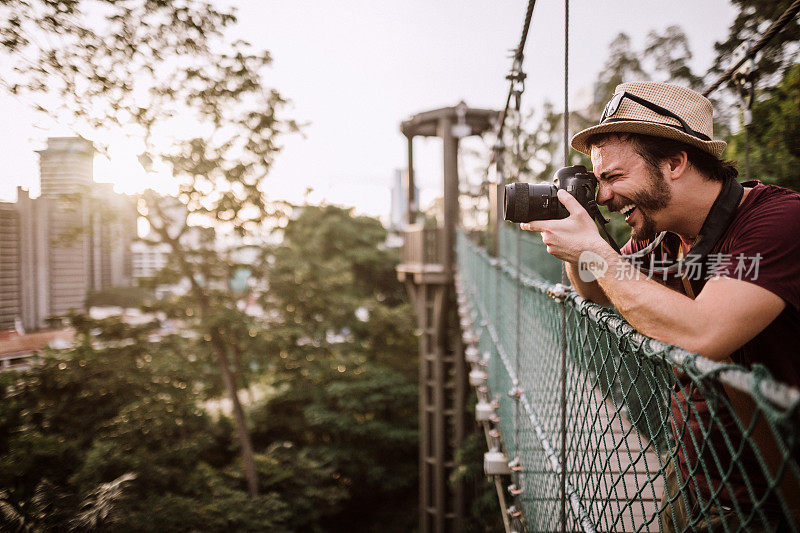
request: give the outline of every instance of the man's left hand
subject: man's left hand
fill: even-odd
[[[612,249],[600,235],[594,221],[584,207],[571,195],[560,188],[557,193],[559,201],[563,204],[570,214],[567,218],[558,220],[543,220],[520,224],[521,229],[540,232],[548,253],[562,260],[572,263],[577,263],[579,257],[583,251],[591,251],[603,255]]]

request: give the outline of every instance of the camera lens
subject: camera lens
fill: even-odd
[[[504,216],[505,220],[517,223],[529,222],[535,220],[544,220],[564,217],[558,217],[558,208],[560,204],[557,198],[557,190],[554,186],[545,183],[533,184],[517,182],[505,186],[505,196],[504,201],[505,211]]]
[[[529,183],[513,183],[505,186],[504,211],[504,216],[505,220],[515,222],[522,222],[527,221],[527,217],[529,208]]]

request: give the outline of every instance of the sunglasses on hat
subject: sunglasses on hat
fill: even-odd
[[[607,104],[601,117],[600,123],[602,123],[607,119],[612,117],[618,110],[623,99],[626,98],[647,108],[663,116],[675,119],[681,124],[680,128],[686,133],[705,141],[712,140],[706,135],[695,131],[679,116],[665,108],[628,92],[621,92],[615,94]]]

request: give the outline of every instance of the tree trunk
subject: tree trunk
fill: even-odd
[[[242,407],[238,397],[235,375],[231,370],[226,343],[219,328],[214,326],[210,328],[211,341],[216,354],[225,389],[231,402],[234,420],[241,448],[242,467],[248,488],[248,493],[251,498],[258,495],[258,479],[255,465],[253,448]],[[188,261],[179,240],[181,235],[189,226],[185,223],[180,234],[174,237],[170,236],[165,223],[155,225],[148,216],[151,226],[159,235],[164,243],[169,244],[179,260],[180,267],[192,286],[192,294],[200,309],[201,317],[204,323],[211,316],[209,299],[195,276],[192,263]],[[158,213],[162,223],[167,219],[157,200],[153,207]]]
[[[240,442],[243,472],[247,482],[250,498],[258,495],[258,481],[254,458],[254,453],[242,406],[239,400],[234,376],[231,370],[226,348],[224,341],[220,332],[216,328],[211,334],[225,388],[232,403],[232,410],[238,436]]]

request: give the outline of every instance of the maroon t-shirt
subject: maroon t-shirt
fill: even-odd
[[[796,387],[800,386],[800,351],[797,346],[797,336],[800,331],[800,193],[754,181],[741,184],[746,187],[752,187],[725,233],[698,270],[686,269],[695,296],[699,294],[708,278],[715,275],[744,280],[766,289],[782,298],[787,304],[782,313],[761,332],[731,355],[732,361],[747,367],[754,363],[764,365],[777,380]],[[678,462],[685,479],[690,479],[705,499],[718,488],[726,470],[733,466],[720,493],[723,504],[736,500],[741,504],[749,501],[742,470],[750,481],[757,497],[762,496],[767,486],[766,480],[749,444],[743,443],[732,414],[721,403],[711,410],[701,392],[686,376],[679,376],[679,385],[672,397],[673,430],[679,443]],[[675,260],[681,241],[675,234],[670,234],[644,260],[645,265],[665,266]],[[676,291],[686,293],[680,275],[668,275],[665,279],[660,276],[653,277]],[[644,249],[650,241],[631,241],[622,248],[623,255]],[[733,461],[729,445],[735,450],[743,449],[739,462]],[[706,383],[718,394],[725,394],[721,386]],[[702,455],[705,468],[696,459]]]

